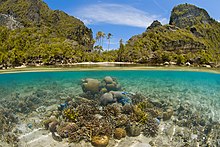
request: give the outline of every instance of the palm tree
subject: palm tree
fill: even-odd
[[[100,31],[96,33],[96,39],[99,43],[99,47],[101,43],[101,33],[102,35],[101,31]]]
[[[105,37],[106,36],[104,32],[100,32],[100,34],[102,46],[103,48],[103,41]]]
[[[110,47],[110,40],[113,35],[110,33],[108,33],[107,36],[108,42],[109,40],[108,45],[108,51]]]

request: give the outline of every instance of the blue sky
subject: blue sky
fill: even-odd
[[[110,48],[114,49],[118,48],[119,44],[119,40],[123,39],[125,43],[131,36],[135,35],[140,34],[145,31],[147,27],[151,24],[153,20],[158,20],[162,22],[162,24],[167,24],[169,21],[170,13],[173,7],[179,4],[186,3],[190,3],[202,8],[206,9],[211,17],[217,20],[220,20],[220,0],[166,0],[43,0],[48,4],[51,9],[56,10],[61,10],[65,12],[82,20],[86,25],[88,27],[92,29],[94,35],[99,31],[105,32],[106,34],[110,32],[114,36],[112,36]],[[107,39],[104,44],[104,48],[107,48]]]

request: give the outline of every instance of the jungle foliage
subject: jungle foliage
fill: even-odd
[[[182,4],[173,8],[171,15],[170,24],[166,25],[162,25],[159,21],[155,21],[142,34],[134,36],[124,44],[120,39],[120,46],[118,50],[109,50],[112,33],[97,32],[95,40],[92,38],[92,30],[87,28],[79,19],[72,17],[61,11],[57,10],[52,10],[41,0],[1,0],[0,5],[0,65],[6,66],[18,66],[23,64],[32,65],[40,64],[45,65],[69,64],[79,62],[86,62],[90,61],[95,62],[112,61],[129,62],[153,64],[162,64],[165,62],[173,62],[179,65],[189,62],[192,64],[219,64],[220,60],[220,23],[211,18],[205,10],[189,4]],[[102,45],[105,38],[108,40],[108,50],[104,51]],[[94,46],[95,41],[99,45]],[[17,25],[13,28],[15,21]]]

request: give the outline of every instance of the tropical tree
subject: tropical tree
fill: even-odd
[[[120,63],[123,59],[123,55],[125,48],[125,44],[124,46],[123,41],[121,38],[119,42],[120,46],[118,52],[118,61],[120,61]]]
[[[98,43],[100,47],[101,44],[101,31],[100,31],[96,33],[96,40]]]
[[[103,41],[106,35],[104,32],[100,32],[101,42],[103,47]]]
[[[110,47],[110,40],[112,36],[112,34],[110,33],[107,34],[108,44],[108,51]]]
[[[96,34],[96,39],[98,42],[99,46],[103,46],[103,41],[105,37],[106,36],[104,32],[100,31],[99,30]]]

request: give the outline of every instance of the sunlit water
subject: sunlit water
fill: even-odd
[[[195,111],[202,111],[206,112],[208,116],[218,121],[220,120],[220,74],[209,73],[201,72],[193,72],[171,71],[150,71],[137,70],[133,71],[84,71],[62,72],[41,72],[23,73],[1,74],[0,77],[0,96],[1,100],[9,100],[18,99],[27,96],[29,96],[35,92],[38,91],[44,92],[42,96],[44,96],[45,101],[55,100],[54,103],[62,98],[71,97],[79,94],[83,92],[80,85],[80,80],[84,78],[96,78],[101,80],[106,76],[111,76],[116,78],[121,85],[124,90],[130,92],[137,92],[145,95],[150,98],[155,98],[175,100],[186,101],[195,106]]]

